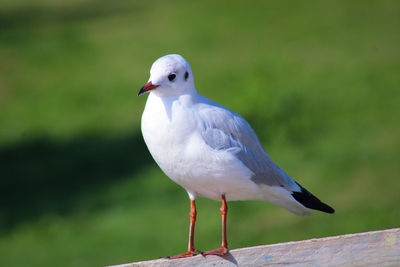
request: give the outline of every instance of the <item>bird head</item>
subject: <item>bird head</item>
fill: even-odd
[[[191,68],[189,64],[182,56],[175,54],[171,54],[162,57],[156,60],[153,64],[150,71],[150,76],[149,81],[139,90],[138,96],[150,91],[160,97],[169,97],[179,95],[190,92],[195,92],[194,81],[192,72]]]

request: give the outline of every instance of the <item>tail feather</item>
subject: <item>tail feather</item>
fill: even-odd
[[[326,204],[320,201],[320,200],[299,184],[296,182],[302,190],[299,192],[292,191],[292,195],[295,199],[297,201],[307,208],[313,209],[321,211],[328,213],[334,213],[335,211],[333,208]]]

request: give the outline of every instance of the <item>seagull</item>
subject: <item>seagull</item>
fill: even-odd
[[[226,233],[227,201],[250,200],[258,200],[268,202],[284,208],[297,215],[312,215],[310,208],[328,213],[334,213],[334,209],[322,202],[284,172],[278,165],[273,162],[264,149],[251,126],[242,116],[221,105],[216,103],[197,93],[195,87],[193,73],[189,64],[180,54],[170,54],[157,59],[152,65],[148,82],[140,89],[138,96],[150,92],[141,118],[141,129],[144,140],[153,158],[165,174],[176,183],[186,190],[190,199],[190,222],[188,250],[184,253],[169,258],[173,259],[194,256],[198,254],[224,256],[228,253],[228,245]],[[197,196],[203,197],[222,202],[220,210],[222,221],[222,240],[220,248],[200,253],[194,246],[194,232],[197,212],[195,202]]]

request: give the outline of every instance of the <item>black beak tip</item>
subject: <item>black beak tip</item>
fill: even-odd
[[[144,86],[143,86],[138,93],[137,96],[139,96],[145,93],[146,92],[144,88]]]
[[[160,85],[155,85],[150,82],[152,81],[150,81],[142,87],[138,93],[138,97],[139,96],[143,94],[152,90],[153,90],[159,86]]]
[[[138,96],[142,95],[144,92],[143,86],[139,91]]]

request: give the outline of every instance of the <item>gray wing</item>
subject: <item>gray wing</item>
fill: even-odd
[[[257,184],[265,184],[271,186],[281,186],[291,191],[299,191],[300,189],[294,180],[289,177],[282,169],[273,162],[263,148],[254,131],[244,118],[232,111],[212,102],[214,105],[208,108],[208,104],[199,109],[198,113],[203,123],[202,128],[202,136],[208,146],[217,150],[226,150],[234,154],[245,166],[251,170],[254,174],[251,180]]]

